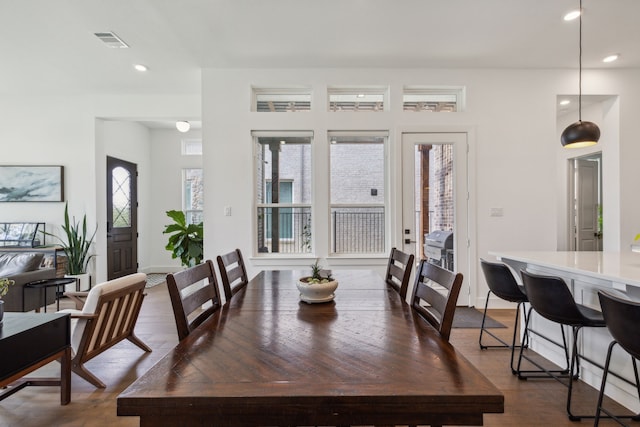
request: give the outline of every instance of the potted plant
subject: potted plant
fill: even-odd
[[[68,210],[68,202],[65,205],[63,230],[65,234],[64,239],[51,233],[43,232],[53,237],[59,241],[64,253],[66,257],[66,272],[68,277],[74,277],[79,283],[79,289],[83,290],[88,289],[89,274],[87,272],[88,263],[95,255],[90,255],[89,251],[95,237],[97,231],[97,227],[90,236],[87,227],[87,222],[86,213],[83,217],[81,222],[76,222],[75,217],[71,221]]]
[[[4,312],[4,302],[1,298],[6,295],[9,289],[9,287],[15,283],[13,280],[6,278],[0,278],[0,323],[2,323]]]
[[[322,269],[317,258],[315,263],[311,265],[312,275],[300,278],[297,283],[297,287],[300,293],[300,299],[305,302],[310,303],[319,303],[332,301],[335,296],[334,292],[338,286],[338,281],[331,276],[331,271]]]
[[[182,266],[190,267],[201,263],[203,258],[203,223],[193,224],[187,224],[186,218],[183,211],[171,210],[166,212],[167,216],[174,220],[173,224],[166,225],[163,234],[170,234],[167,245],[164,248],[172,253],[172,258],[180,258]]]

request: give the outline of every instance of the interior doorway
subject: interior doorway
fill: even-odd
[[[569,184],[570,193],[569,225],[570,223],[569,244],[570,250],[579,251],[602,251],[603,245],[602,166],[602,153],[596,153],[585,156],[569,159],[570,165]]]
[[[468,196],[467,133],[403,133],[402,138],[403,192],[403,251],[414,254],[416,260],[426,259],[446,269],[462,273],[465,279],[458,300],[458,305],[470,306],[470,265],[468,227]]]
[[[137,272],[138,267],[137,252],[137,240],[138,236],[137,227],[137,165],[127,161],[107,156],[106,188],[107,197],[106,206],[107,230],[107,279],[110,280]]]

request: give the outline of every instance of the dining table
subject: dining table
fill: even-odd
[[[333,301],[311,304],[300,301],[295,281],[309,272],[292,270],[261,271],[238,293],[117,397],[118,416],[138,416],[141,426],[193,426],[416,425],[483,425],[483,414],[504,412],[504,396],[492,383],[429,324],[425,321],[374,270],[333,270],[333,276],[339,283]]]

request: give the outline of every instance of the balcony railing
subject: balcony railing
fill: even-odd
[[[298,254],[311,253],[312,246],[311,207],[258,207],[258,252]],[[332,209],[331,215],[332,229],[332,253],[381,253],[385,251],[385,228],[384,207],[341,207]],[[274,241],[273,237],[276,233],[280,237]],[[274,217],[279,219],[274,222]]]
[[[332,253],[381,253],[385,251],[385,216],[384,207],[342,207],[338,208],[333,208],[331,213],[332,221]]]

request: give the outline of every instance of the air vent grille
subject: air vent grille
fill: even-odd
[[[97,37],[102,41],[110,48],[128,48],[129,46],[120,38],[116,34],[112,32],[100,32],[98,33],[94,33],[96,37]]]

